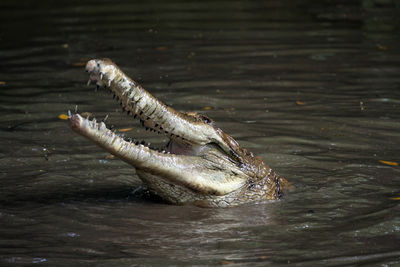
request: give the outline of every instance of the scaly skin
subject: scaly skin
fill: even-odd
[[[135,167],[139,177],[150,190],[167,201],[177,204],[191,204],[210,207],[224,207],[237,205],[250,202],[259,202],[267,200],[277,199],[281,197],[281,189],[288,186],[288,182],[283,178],[278,177],[260,158],[243,148],[232,138],[215,125],[214,121],[203,115],[191,113],[181,113],[164,104],[128,77],[109,59],[95,59],[89,61],[86,66],[86,70],[90,75],[89,83],[94,81],[98,87],[105,86],[109,88],[121,102],[124,110],[139,117],[145,127],[164,134],[171,140],[163,152],[151,149],[147,146],[126,141],[108,129],[103,122],[99,123],[82,118],[79,114],[69,115],[70,126],[74,131],[86,137],[116,156]]]

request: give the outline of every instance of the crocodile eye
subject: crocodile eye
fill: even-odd
[[[213,120],[208,117],[207,116],[202,114],[198,114],[199,118],[201,118],[205,123],[209,124],[213,123]]]

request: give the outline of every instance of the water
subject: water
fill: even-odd
[[[0,265],[47,264],[61,266],[202,265],[228,264],[244,266],[285,265],[352,265],[395,266],[400,264],[399,167],[386,164],[400,163],[399,143],[400,139],[400,52],[399,19],[400,3],[396,1],[325,1],[147,1],[141,4],[128,1],[2,1],[0,5],[0,170]],[[116,159],[71,131],[66,122],[57,117],[78,106],[79,113],[88,112],[100,119],[109,113],[108,123],[117,129],[134,127],[128,135],[159,144],[166,138],[144,132],[137,122],[125,115],[107,93],[85,86],[88,77],[82,68],[87,59],[110,56],[127,73],[160,99],[178,109],[206,113],[245,147],[259,155],[297,188],[279,201],[224,209],[205,209],[189,206],[168,205],[141,194],[139,181],[133,168]]]

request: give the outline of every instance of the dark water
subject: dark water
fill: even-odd
[[[2,1],[0,7],[0,265],[47,264],[51,266],[211,265],[222,264],[256,266],[293,264],[297,266],[344,265],[398,266],[400,262],[400,168],[393,163],[400,163],[400,2],[396,0],[328,1],[145,1]],[[94,57],[111,57],[129,75],[162,100],[180,110],[191,110],[206,113],[244,146],[259,155],[279,173],[293,183],[296,189],[279,201],[224,209],[206,209],[168,205],[150,199],[137,193],[140,183],[133,168],[116,159],[110,159],[106,153],[70,130],[66,121],[57,118],[77,105],[80,112],[89,112],[99,118],[109,114],[108,123],[120,128],[135,127],[127,134],[153,143],[162,142],[163,137],[146,134],[138,123],[120,112],[119,106],[104,91],[95,93],[93,87],[86,87],[87,76],[81,64]]]

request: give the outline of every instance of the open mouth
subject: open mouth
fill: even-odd
[[[178,184],[196,191],[211,194],[223,195],[234,190],[243,185],[244,179],[231,179],[232,176],[243,175],[240,170],[230,171],[237,164],[229,155],[231,148],[224,138],[229,141],[235,142],[232,138],[224,134],[218,127],[214,127],[212,120],[202,115],[181,113],[164,104],[123,73],[110,59],[97,59],[88,61],[85,69],[90,75],[89,83],[93,82],[99,87],[107,86],[121,103],[123,110],[139,119],[144,127],[166,135],[170,140],[165,148],[160,151],[152,149],[144,143],[137,143],[126,140],[107,128],[104,122],[86,119],[78,114],[68,114],[71,127],[74,131],[86,137],[116,156],[143,172],[164,177],[174,184]],[[223,171],[227,167],[229,171]]]
[[[219,128],[215,126],[213,121],[204,115],[192,113],[181,113],[166,105],[153,96],[138,84],[126,75],[109,59],[95,59],[88,62],[86,66],[86,70],[90,76],[87,84],[95,83],[97,89],[101,87],[105,87],[112,93],[114,98],[121,104],[123,112],[138,118],[142,126],[147,130],[162,134],[169,138],[169,142],[164,146],[160,148],[153,148],[147,143],[143,141],[134,141],[128,138],[124,138],[107,129],[104,122],[99,122],[83,118],[78,114],[68,114],[72,129],[86,136],[96,134],[96,138],[99,139],[101,135],[106,135],[108,139],[112,138],[116,138],[129,144],[129,146],[140,146],[148,148],[164,154],[189,155],[198,155],[208,148],[215,148],[229,156],[236,155],[226,140],[234,142],[233,140],[225,135]]]
[[[192,113],[181,113],[166,105],[153,96],[125,74],[110,59],[95,59],[89,61],[85,67],[90,76],[88,84],[95,83],[97,87],[105,87],[109,89],[120,103],[124,112],[138,118],[144,128],[165,135],[170,141],[160,149],[155,149],[145,142],[134,141],[123,137],[108,129],[103,121],[98,122],[94,119],[90,120],[79,115],[69,113],[69,119],[71,127],[74,131],[86,137],[117,157],[135,167],[138,175],[150,188],[165,198],[175,203],[187,203],[195,200],[204,201],[222,201],[216,206],[224,206],[224,202],[240,201],[233,195],[241,194],[246,190],[257,192],[254,197],[273,199],[280,196],[280,180],[274,173],[261,159],[242,147],[231,137],[218,128],[213,121],[204,115]],[[252,198],[246,195],[245,198]]]
[[[140,141],[118,134],[106,127],[104,121],[97,122],[95,119],[84,118],[78,114],[72,114],[68,112],[70,122],[72,129],[84,135],[93,135],[96,131],[98,136],[104,136],[114,141],[125,142],[123,146],[138,146],[153,150],[163,154],[194,155],[199,150],[199,146],[191,142],[183,136],[179,135],[176,127],[172,126],[171,119],[166,119],[165,114],[173,113],[175,122],[181,117],[192,120],[188,115],[174,111],[169,107],[157,100],[138,84],[124,75],[117,66],[110,61],[106,59],[102,61],[96,60],[92,60],[87,63],[86,70],[90,76],[87,86],[95,82],[97,91],[101,87],[105,88],[113,94],[113,98],[117,100],[122,107],[122,111],[135,118],[139,119],[140,123],[146,130],[165,135],[169,140],[164,146],[156,147],[151,147],[150,144],[144,141]],[[103,66],[102,71],[100,69],[103,62],[111,64],[106,67]]]

